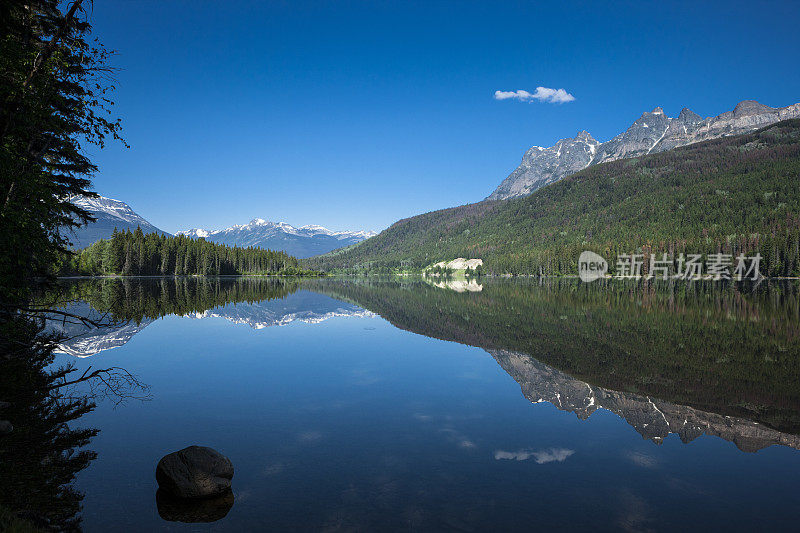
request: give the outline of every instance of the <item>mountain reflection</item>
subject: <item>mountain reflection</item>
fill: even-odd
[[[64,308],[73,314],[89,317],[100,324],[60,324],[54,320],[48,323],[49,329],[64,338],[56,351],[79,357],[86,357],[123,345],[157,318],[172,314],[194,319],[223,318],[238,324],[246,324],[255,329],[286,325],[293,322],[317,323],[335,317],[359,317],[373,314],[353,304],[342,302],[318,293],[299,291],[300,285],[297,280],[266,279],[208,278],[193,279],[175,278],[151,280],[121,279],[84,280],[67,290],[71,298],[84,298],[70,303]]]
[[[800,372],[800,297],[797,284],[762,284],[758,286],[711,283],[658,284],[599,282],[589,285],[569,280],[534,282],[487,280],[465,287],[440,287],[423,281],[317,280],[210,279],[106,280],[73,284],[66,290],[79,297],[96,313],[108,314],[115,322],[107,331],[64,332],[78,335],[61,345],[64,352],[85,356],[122,344],[153,320],[170,313],[196,318],[219,317],[258,328],[284,325],[296,320],[313,323],[335,316],[363,316],[376,313],[400,329],[435,338],[484,348],[520,386],[525,397],[534,402],[548,402],[585,420],[599,408],[618,414],[645,438],[658,443],[674,432],[685,443],[705,434],[731,441],[743,451],[755,451],[775,443],[800,449]]]
[[[683,443],[687,443],[703,435],[715,436],[734,443],[741,451],[752,452],[776,444],[800,449],[800,436],[783,433],[749,420],[700,411],[691,407],[678,405],[645,396],[609,390],[592,386],[539,362],[525,354],[501,350],[489,350],[490,354],[507,373],[520,385],[523,395],[533,403],[549,402],[561,410],[575,413],[579,419],[585,420],[599,409],[605,409],[621,417],[645,438],[659,444],[670,434],[677,434]]]
[[[532,402],[542,399],[586,417],[601,406],[619,414],[646,437],[657,441],[673,431],[686,442],[703,433],[733,440],[741,449],[752,450],[773,443],[795,446],[794,437],[782,437],[776,433],[800,434],[800,298],[796,284],[729,285],[708,283],[666,284],[595,283],[590,285],[570,280],[550,280],[537,283],[499,280],[484,283],[480,293],[456,293],[417,282],[309,282],[306,287],[356,303],[382,316],[399,328],[432,337],[485,348],[518,383]],[[625,397],[632,405],[643,402],[642,413],[656,413],[659,419],[639,421],[633,410],[620,408]],[[566,407],[565,398],[575,397],[575,390],[587,391],[580,401],[596,403]],[[654,407],[671,409],[671,415],[659,416]],[[533,380],[519,368],[538,369]],[[743,421],[726,430],[722,425],[733,424],[728,417]],[[510,358],[497,355],[513,353],[515,364],[509,364]],[[566,390],[547,391],[562,384]],[[610,401],[616,390],[618,404]]]

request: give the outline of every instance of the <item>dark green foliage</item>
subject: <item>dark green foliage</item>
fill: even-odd
[[[541,189],[528,197],[500,202],[484,202],[429,213],[399,221],[379,235],[346,250],[305,260],[307,266],[328,271],[389,273],[407,269],[421,269],[431,264],[460,257],[484,259],[483,273],[550,275],[577,274],[577,259],[582,250],[592,250],[607,258],[613,273],[617,254],[699,253],[762,254],[761,274],[773,276],[800,276],[800,120],[789,120],[763,129],[755,133],[703,142],[666,152],[594,166]]]
[[[275,251],[252,247],[246,248],[232,247],[209,242],[204,239],[192,239],[184,236],[170,237],[153,233],[145,235],[138,226],[136,231],[115,232],[110,240],[101,240],[75,254],[68,256],[60,268],[61,275],[100,275],[104,274],[169,276],[176,275],[229,275],[250,274],[273,275],[313,275],[317,273],[300,269],[297,259],[281,251]]]
[[[75,477],[96,455],[83,449],[97,430],[70,428],[70,424],[94,407],[85,397],[66,395],[58,391],[74,367],[52,368],[53,352],[58,340],[41,332],[43,324],[38,312],[24,309],[33,289],[54,273],[53,267],[67,252],[66,231],[92,219],[90,213],[72,204],[73,195],[93,196],[89,180],[96,167],[86,154],[90,145],[103,146],[107,138],[119,139],[120,124],[110,116],[111,69],[106,65],[109,54],[96,40],[92,40],[82,0],[3,0],[0,4],[0,400],[12,403],[1,415],[15,426],[11,433],[0,437],[0,478],[4,484],[0,496],[0,530],[80,531],[80,503],[83,495],[71,486]]]
[[[119,139],[120,124],[111,117],[109,96],[114,87],[107,61],[110,54],[92,37],[81,0],[65,3],[54,0],[4,0],[0,8],[0,175],[0,301],[13,305],[24,300],[31,285],[51,272],[51,266],[68,244],[65,234],[70,228],[91,220],[91,214],[70,202],[73,195],[91,195],[89,177],[97,168],[86,155],[88,145],[103,146],[107,138]]]

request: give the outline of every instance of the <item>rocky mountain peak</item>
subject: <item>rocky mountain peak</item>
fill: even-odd
[[[775,111],[775,109],[760,103],[754,100],[744,100],[735,107],[733,111],[733,116],[737,118],[766,113],[770,113]]]
[[[678,122],[693,123],[702,122],[702,117],[685,107],[684,107],[677,118]]]
[[[538,189],[592,165],[665,151],[678,147],[710,139],[746,133],[779,121],[800,117],[800,104],[775,109],[751,100],[746,100],[739,103],[734,110],[704,119],[685,107],[676,119],[668,117],[660,106],[643,114],[627,129],[609,141],[598,143],[586,131],[582,131],[573,139],[562,139],[549,148],[534,147],[527,151],[521,163],[497,188],[488,198],[494,200],[506,199],[528,195]]]

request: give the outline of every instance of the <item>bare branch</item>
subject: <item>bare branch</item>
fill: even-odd
[[[153,398],[149,393],[149,386],[141,382],[138,377],[121,367],[113,367],[91,371],[91,366],[78,378],[71,380],[66,380],[66,375],[77,370],[73,368],[64,370],[64,380],[53,384],[48,390],[53,391],[75,386],[81,383],[88,383],[91,391],[89,396],[102,399],[111,398],[118,405],[129,399],[147,401]]]

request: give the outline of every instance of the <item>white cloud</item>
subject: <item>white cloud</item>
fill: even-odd
[[[574,101],[575,97],[562,88],[558,89],[549,88],[540,86],[536,88],[535,92],[531,93],[525,90],[509,91],[495,91],[494,96],[495,100],[517,99],[521,101],[528,101],[537,100],[541,102],[556,103],[564,103]]]
[[[562,462],[575,453],[574,450],[559,448],[550,448],[552,449],[538,451],[526,450],[520,450],[516,452],[510,452],[499,450],[495,452],[494,456],[496,460],[510,460],[523,461],[533,457],[538,465],[553,462]]]

